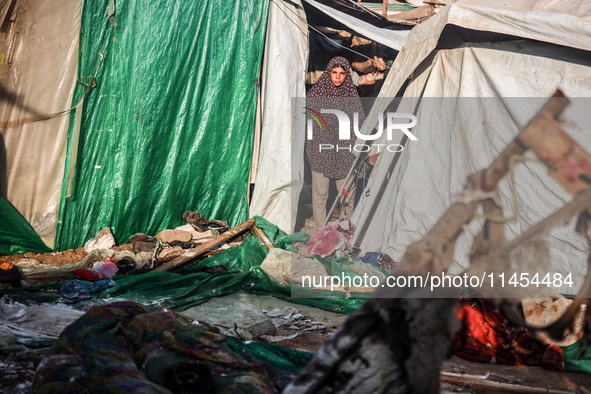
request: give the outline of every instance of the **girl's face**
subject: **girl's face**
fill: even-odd
[[[338,87],[344,83],[346,77],[346,73],[345,71],[342,67],[338,66],[336,66],[331,70],[330,75],[332,83],[337,87]]]

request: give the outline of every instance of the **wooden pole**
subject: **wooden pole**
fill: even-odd
[[[449,372],[441,372],[440,382],[462,386],[468,386],[477,388],[494,390],[496,392],[543,394],[563,394],[572,393],[572,391],[550,389],[546,388],[529,386],[519,384],[515,384],[493,381],[487,379],[476,375],[451,373]]]
[[[169,262],[165,263],[154,269],[150,272],[161,271],[169,271],[203,254],[212,248],[249,229],[255,224],[255,219],[249,219],[243,223],[229,230],[207,242],[196,247]]]
[[[256,236],[261,240],[265,247],[269,250],[274,247],[270,240],[267,238],[262,229],[261,230],[258,226],[254,225],[253,227],[253,231]]]

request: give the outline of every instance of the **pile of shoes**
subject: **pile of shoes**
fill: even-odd
[[[210,221],[198,212],[196,211],[185,211],[183,215],[183,219],[195,229],[199,232],[212,231],[218,231],[218,234],[221,234],[229,229],[229,225],[227,221],[213,220]]]
[[[194,248],[216,237],[229,229],[229,225],[227,221],[215,220],[209,220],[197,211],[187,211],[183,214],[183,218],[188,224],[172,229],[166,229],[162,231],[155,236],[139,233],[133,234],[129,239],[134,253],[149,252],[153,253],[152,267],[169,261],[183,254],[186,250]]]

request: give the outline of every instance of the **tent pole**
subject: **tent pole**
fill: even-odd
[[[326,225],[332,216],[332,214],[337,204],[342,197],[342,193],[348,184],[351,177],[354,171],[358,164],[364,161],[359,159],[362,157],[365,159],[366,152],[362,152],[359,156],[357,156],[350,169],[344,181],[342,186],[338,192],[337,196],[334,201],[330,209],[327,213],[325,220],[322,226]]]
[[[388,183],[385,178],[380,184],[380,187],[374,200],[372,204],[369,212],[367,216],[364,221],[363,225],[361,229],[355,238],[352,244],[353,248],[359,248],[366,234],[370,224],[374,217],[383,195],[386,189]],[[388,170],[386,174],[386,178],[388,178],[396,166],[399,159],[401,155],[401,152],[397,152],[395,157],[390,163]],[[405,146],[408,140],[408,136],[405,134],[400,141],[400,145]]]

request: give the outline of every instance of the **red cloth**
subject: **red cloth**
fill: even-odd
[[[553,371],[565,371],[561,347],[554,345],[544,345],[537,341],[530,332],[523,328],[511,328],[508,322],[503,316],[498,308],[493,308],[481,300],[475,301],[460,301],[459,307],[455,314],[463,324],[463,328],[455,335],[452,341],[453,354],[470,361],[497,364],[512,365],[541,366]]]
[[[74,270],[74,273],[85,279],[101,278],[113,276],[119,269],[116,263],[112,259],[111,257],[107,257],[101,264],[100,266],[94,269],[78,269]]]
[[[310,238],[307,244],[307,248],[303,253],[304,256],[310,257],[316,255],[334,255],[335,251],[343,244],[348,244],[351,237],[355,231],[355,225],[351,222],[349,218],[343,218],[326,225],[322,227],[314,234]]]
[[[73,271],[75,272],[74,273],[81,277],[85,279],[91,279],[98,278],[97,274],[95,272],[91,272],[90,270],[77,269]]]

